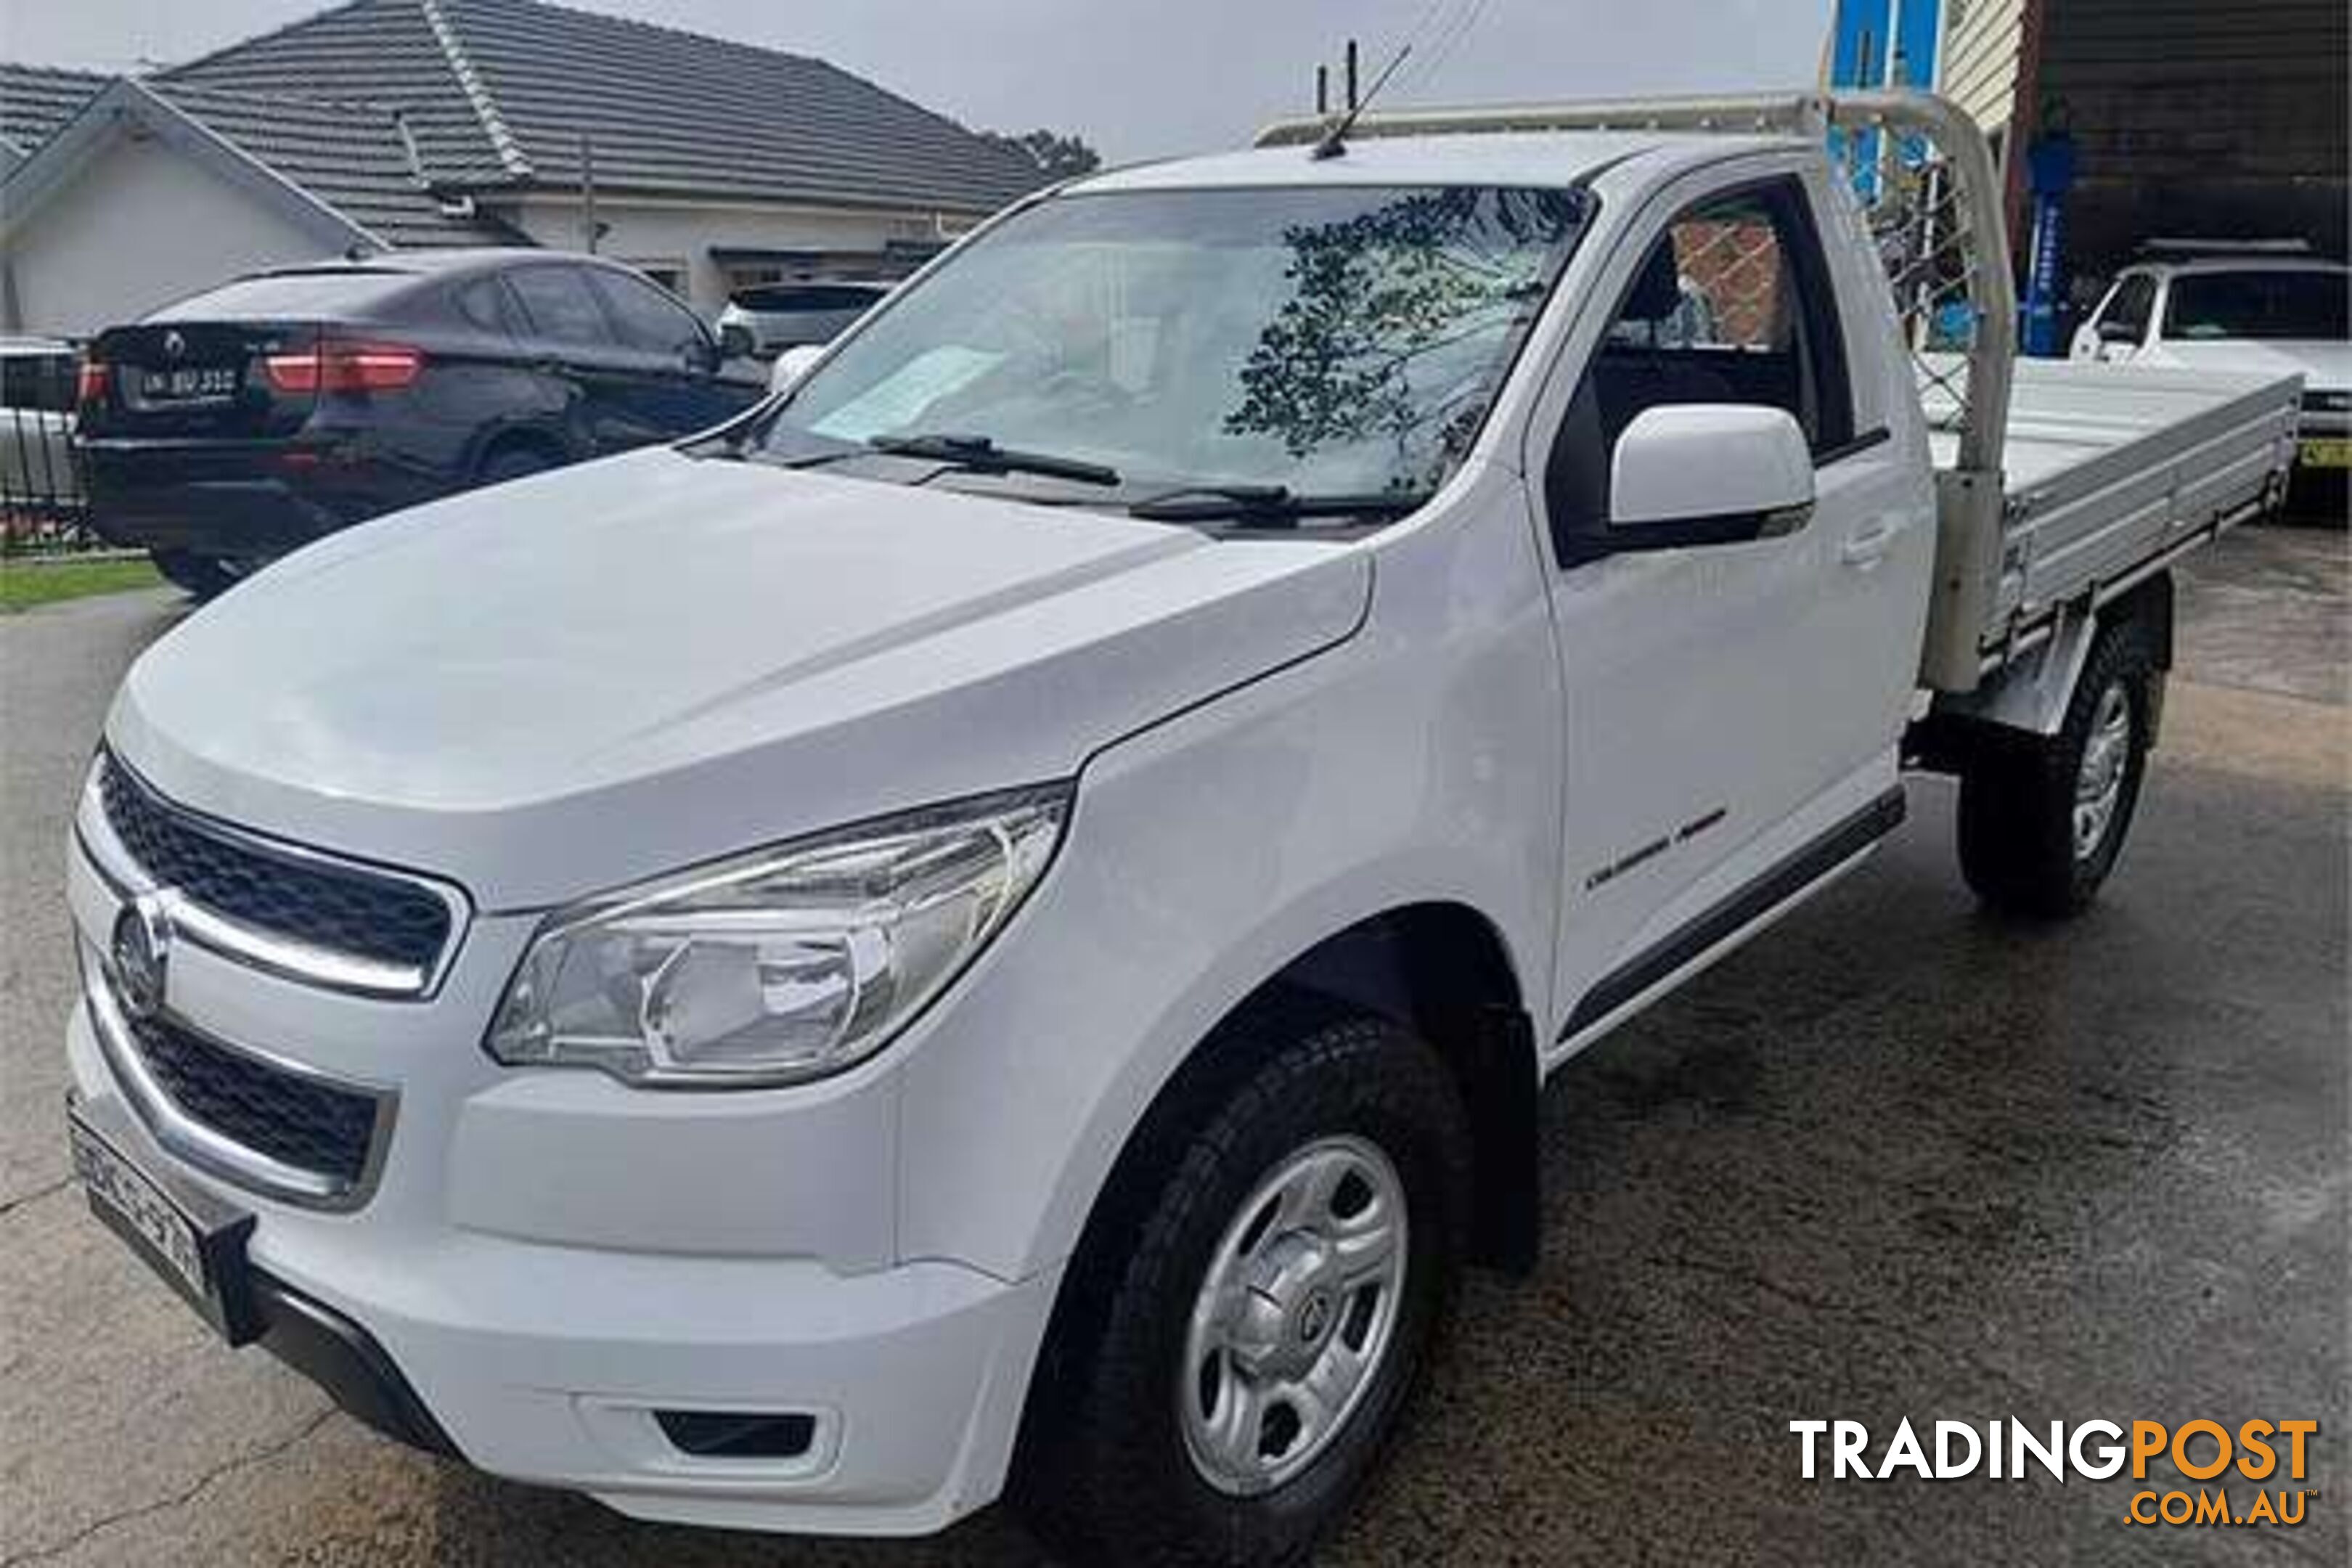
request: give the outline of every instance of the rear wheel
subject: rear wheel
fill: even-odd
[[[1075,1563],[1264,1568],[1303,1562],[1369,1475],[1414,1387],[1450,1297],[1468,1193],[1465,1121],[1452,1079],[1428,1047],[1384,1020],[1341,1017],[1272,1032],[1233,1055],[1260,1064],[1244,1079],[1197,1083],[1153,1113],[1081,1248],[1033,1394],[1014,1493],[1038,1531]]]
[[[2046,738],[1999,733],[1981,742],[1962,770],[1958,821],[1958,851],[1966,880],[1986,903],[2005,912],[2042,919],[2065,918],[2088,907],[2116,863],[2131,826],[2144,774],[2156,683],[2162,679],[2139,626],[2121,621],[2099,631],[2058,731]]]
[[[492,448],[483,458],[478,468],[476,480],[478,487],[496,484],[549,470],[560,466],[561,460],[555,454],[532,442],[510,440]]]
[[[160,549],[150,551],[151,561],[163,576],[198,600],[208,600],[225,592],[244,574],[237,568],[218,558],[189,552]]]

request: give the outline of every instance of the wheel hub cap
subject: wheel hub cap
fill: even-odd
[[[1393,1166],[1377,1147],[1360,1138],[1319,1140],[1282,1161],[1241,1205],[1218,1245],[1196,1298],[1178,1394],[1181,1422],[1190,1457],[1204,1480],[1228,1495],[1256,1495],[1280,1485],[1314,1462],[1355,1415],[1391,1348],[1408,1262],[1405,1195]]]
[[[2101,693],[2078,767],[2073,816],[2074,850],[2077,860],[2088,860],[2097,853],[2116,814],[2128,765],[2132,743],[2132,717],[2129,698],[2121,683],[2112,683]]]

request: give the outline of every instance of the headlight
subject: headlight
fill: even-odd
[[[635,1083],[688,1086],[773,1085],[811,1079],[841,1070],[877,1051],[953,980],[1007,920],[1047,865],[1067,811],[1068,787],[1055,785],[981,797],[829,833],[706,866],[558,910],[533,938],[499,1008],[487,1047],[508,1065],[590,1065]]]

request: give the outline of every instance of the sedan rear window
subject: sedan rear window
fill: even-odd
[[[414,273],[388,269],[339,268],[267,275],[239,279],[166,306],[148,318],[151,321],[302,320],[369,314],[391,298],[420,282]]]

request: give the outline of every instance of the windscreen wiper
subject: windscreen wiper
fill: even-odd
[[[1110,467],[1080,459],[998,446],[991,437],[976,435],[918,434],[876,436],[866,443],[871,449],[896,456],[935,460],[979,473],[1028,473],[1107,487],[1120,484],[1120,475]]]
[[[1359,493],[1296,492],[1280,484],[1201,484],[1183,486],[1137,500],[1127,509],[1131,516],[1152,521],[1237,521],[1258,526],[1289,526],[1303,519],[1325,517],[1397,517],[1417,510],[1432,498],[1428,490],[1393,490]]]

